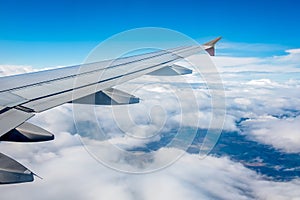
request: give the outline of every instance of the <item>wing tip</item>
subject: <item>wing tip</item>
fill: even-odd
[[[220,36],[210,41],[203,44],[205,46],[214,46],[218,41],[222,39],[222,36]]]
[[[210,41],[203,44],[204,47],[207,52],[210,56],[215,56],[215,45],[218,41],[222,39],[222,36],[220,36]]]

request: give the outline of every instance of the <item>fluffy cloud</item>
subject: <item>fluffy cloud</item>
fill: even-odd
[[[0,76],[3,76],[12,75],[26,73],[34,71],[34,70],[31,66],[27,66],[11,65],[0,65]]]
[[[196,155],[186,154],[171,166],[152,173],[137,175],[118,172],[109,168],[105,167],[90,157],[88,153],[80,146],[75,145],[67,147],[56,149],[55,154],[50,156],[47,152],[38,152],[39,156],[49,158],[47,159],[34,159],[30,165],[43,176],[43,180],[37,179],[34,184],[29,184],[1,186],[2,193],[1,198],[3,200],[21,197],[25,200],[28,199],[40,199],[42,194],[44,199],[62,198],[83,199],[117,199],[121,200],[142,199],[172,199],[176,200],[187,199],[272,199],[290,199],[300,195],[299,188],[300,182],[296,180],[289,182],[275,182],[265,180],[254,172],[237,163],[231,161],[227,158],[218,158],[209,156],[202,160]],[[182,150],[162,148],[155,153],[155,159],[149,162],[158,162]],[[60,135],[56,140],[64,140]],[[29,157],[32,155],[23,155],[23,157]],[[14,192],[18,188],[18,193]]]
[[[227,110],[228,116],[232,116],[237,122],[242,118],[249,118],[240,124],[242,128],[241,132],[252,139],[272,146],[285,152],[300,152],[299,145],[299,133],[298,131],[300,104],[299,81],[297,80],[297,76],[289,75],[291,79],[285,80],[277,80],[271,77],[272,78],[255,79],[243,81],[233,81],[227,82],[228,91],[226,91],[227,101]]]
[[[244,131],[251,134],[250,136],[259,141],[263,143],[271,145],[278,149],[285,151],[285,152],[296,153],[300,152],[300,116],[288,118],[279,118],[271,116],[261,116],[255,119],[250,119],[243,122],[242,124],[245,128]]]
[[[37,115],[30,121],[56,134],[56,140],[51,142],[32,144],[1,143],[0,147],[1,151],[15,158],[44,178],[31,184],[0,186],[1,199],[21,198],[26,199],[40,199],[42,194],[44,199],[62,198],[83,199],[190,199],[292,199],[300,196],[299,189],[300,183],[299,179],[286,182],[278,182],[267,180],[262,176],[227,157],[218,157],[208,156],[201,161],[197,155],[186,154],[170,166],[155,172],[141,175],[122,173],[103,166],[87,153],[77,135],[72,116],[72,105],[65,105]],[[271,145],[286,152],[299,152],[299,116],[300,106],[299,81],[297,61],[299,50],[289,50],[287,55],[264,58],[249,58],[217,57],[213,59],[221,72],[225,87],[227,114],[225,122],[225,131],[238,131],[259,142]],[[192,75],[186,77],[191,84],[196,96],[196,109],[190,107],[188,99],[181,98],[178,105],[178,95],[175,91],[175,87],[182,87],[182,92],[186,89],[181,83],[187,83],[186,79],[170,77],[164,84],[159,77],[147,77],[147,84],[141,85],[145,79],[138,79],[119,87],[138,96],[142,99],[141,104],[124,107],[98,107],[89,109],[85,106],[75,108],[86,112],[80,112],[76,123],[87,123],[87,119],[92,118],[100,125],[107,135],[110,142],[116,145],[127,145],[131,147],[139,147],[150,141],[159,141],[160,137],[150,137],[152,129],[156,130],[161,126],[160,122],[165,121],[164,131],[168,132],[180,122],[185,126],[193,126],[204,129],[209,127],[211,115],[211,97],[204,81]],[[181,149],[174,148],[162,148],[152,154],[151,159],[147,157],[143,162],[153,164],[158,164],[172,156],[184,153]],[[124,135],[120,128],[131,131],[135,136],[149,138],[149,140],[134,139],[129,135]],[[104,151],[105,156],[112,159],[123,158],[116,152]],[[12,71],[8,67],[0,69],[5,76],[10,73],[21,72],[18,67]],[[119,165],[125,168],[132,164],[131,160],[119,159]],[[135,126],[132,130],[126,118],[125,112],[129,112],[131,119]],[[186,120],[181,121],[180,115],[180,108],[185,108]],[[164,112],[148,109],[156,106],[161,106]],[[242,118],[249,118],[238,126],[236,122]],[[196,118],[200,119],[200,124],[189,123]],[[114,114],[118,114],[116,123]],[[86,131],[94,132],[92,128]],[[164,101],[160,101],[163,95]]]

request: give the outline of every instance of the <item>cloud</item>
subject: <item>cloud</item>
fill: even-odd
[[[247,132],[258,141],[262,142],[262,143],[271,145],[278,149],[291,153],[300,153],[300,116],[295,117],[279,118],[271,116],[261,116],[255,119],[250,119],[243,122],[242,125],[245,126]]]
[[[299,136],[297,124],[299,120],[298,117],[300,109],[299,76],[300,75],[288,72],[276,73],[275,72],[262,74],[256,73],[254,74],[248,73],[236,75],[233,79],[231,76],[223,75],[224,84],[226,88],[227,114],[235,119],[235,121],[239,121],[242,118],[250,118],[241,124],[243,128],[241,132],[256,141],[270,145],[285,152],[299,152]]]
[[[290,49],[286,50],[287,53],[292,54],[300,54],[300,49]]]
[[[14,65],[0,65],[0,76],[14,75],[19,74],[26,73],[34,71],[34,69],[30,66]]]
[[[32,167],[43,176],[43,180],[38,179],[32,184],[1,186],[2,192],[1,198],[3,200],[22,197],[22,199],[40,199],[40,195],[43,194],[43,199],[52,199],[58,197],[62,198],[83,199],[116,199],[121,200],[146,199],[169,199],[180,200],[184,198],[192,200],[201,199],[290,199],[300,195],[299,191],[300,181],[296,180],[288,182],[276,182],[264,180],[261,176],[239,164],[232,161],[225,157],[219,158],[209,156],[202,160],[196,155],[187,154],[169,167],[153,173],[138,175],[129,174],[118,172],[103,166],[90,157],[84,149],[80,146],[76,145],[57,149],[54,156],[49,156],[47,152],[39,152],[40,156],[49,158],[44,160],[35,159],[31,163]],[[155,153],[155,159],[150,162],[158,162],[182,150],[163,148]],[[23,155],[23,157],[30,159],[30,155]],[[57,140],[64,140],[60,136]],[[68,135],[69,139],[74,136]],[[14,192],[18,188],[18,193]]]
[[[217,56],[212,58],[212,59],[218,67],[219,71],[224,73],[237,72],[267,72],[272,73],[277,72],[275,73],[284,72],[282,73],[289,72],[299,72],[299,60],[300,62],[299,53],[299,49],[291,49],[286,51],[286,55],[275,56],[265,57],[239,57]]]
[[[85,199],[173,199],[290,199],[299,197],[300,179],[283,182],[276,182],[262,176],[227,157],[220,157],[208,156],[201,161],[197,155],[186,154],[170,166],[155,172],[141,175],[136,175],[118,172],[102,165],[91,157],[84,149],[74,126],[73,113],[74,109],[79,109],[77,123],[82,123],[85,127],[87,132],[94,132],[94,125],[100,125],[107,135],[106,140],[116,145],[126,145],[130,147],[140,147],[151,141],[161,141],[159,136],[151,137],[147,140],[134,139],[129,135],[124,134],[122,128],[140,137],[148,137],[161,126],[160,121],[166,122],[163,127],[165,132],[169,131],[180,123],[185,126],[195,126],[196,128],[207,129],[211,118],[211,97],[204,81],[193,75],[182,77],[168,77],[164,83],[160,77],[149,77],[134,80],[118,88],[130,92],[143,99],[140,104],[122,107],[118,106],[113,108],[106,106],[97,107],[81,106],[74,108],[70,105],[66,105],[41,113],[30,121],[56,134],[56,139],[52,142],[29,144],[1,143],[0,147],[1,151],[15,158],[45,179],[28,184],[0,186],[1,199],[21,198],[26,199],[47,199],[60,198]],[[228,131],[237,131],[248,136],[253,140],[270,145],[285,152],[299,152],[299,126],[300,96],[299,89],[300,85],[297,62],[298,50],[289,50],[287,55],[263,58],[254,58],[217,57],[213,59],[221,73],[225,87],[227,114],[224,129]],[[158,150],[142,162],[156,165],[173,156],[184,153],[181,149],[164,147]],[[174,91],[186,91],[186,78],[192,87],[196,98],[195,105],[191,106],[188,98],[181,98],[178,105],[179,94]],[[103,151],[104,155],[112,160],[117,159],[119,166],[126,168],[133,164],[131,159],[126,160],[117,152]],[[23,67],[13,69],[7,68],[2,68],[4,74],[14,73]],[[180,120],[180,108],[185,108],[185,120]],[[196,118],[201,120],[199,124],[190,123]],[[131,119],[130,124],[125,113],[129,111]],[[151,111],[156,106],[161,106],[164,112],[155,109]],[[87,126],[92,120],[96,120],[92,126]],[[249,118],[238,124],[242,118]],[[189,97],[185,92],[183,97]],[[136,126],[132,127],[132,121]]]

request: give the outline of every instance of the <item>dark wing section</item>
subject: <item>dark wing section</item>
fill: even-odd
[[[34,174],[25,167],[16,161],[9,157],[1,153],[0,154],[0,184],[8,184],[17,183],[30,182],[34,180]]]

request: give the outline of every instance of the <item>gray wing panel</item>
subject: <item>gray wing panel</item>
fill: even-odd
[[[107,66],[102,66],[106,61],[98,63],[99,66],[93,66],[94,70],[91,70],[91,65],[96,65],[97,63],[81,66],[80,70],[76,76],[74,74],[63,78],[50,80],[24,87],[9,90],[9,92],[24,99],[28,99],[27,102],[22,103],[22,106],[32,109],[35,112],[40,112],[62,104],[97,92],[114,86],[146,74],[176,62],[184,57],[194,54],[201,49],[198,47],[187,47],[173,52],[165,51],[153,54],[148,54],[141,57],[132,57],[113,61]]]
[[[34,180],[33,173],[30,171],[25,167],[16,161],[5,155],[1,153],[0,154],[0,184],[10,184],[15,183],[30,182]]]
[[[67,91],[74,88],[74,83],[76,82],[76,87],[80,87],[87,86],[99,81],[99,79],[108,79],[129,72],[138,68],[144,68],[151,65],[155,65],[164,60],[168,60],[175,56],[169,51],[160,51],[153,53],[146,54],[139,56],[135,56],[113,60],[81,65],[59,69],[45,71],[0,78],[0,105],[10,107],[22,102],[23,103],[27,100],[31,101],[38,98]],[[177,48],[176,52],[183,49],[187,49],[188,47],[183,48]],[[19,97],[20,99],[15,100],[15,97]],[[7,101],[2,104],[1,101]],[[79,79],[80,81],[75,81]],[[147,66],[144,64],[147,63]]]
[[[18,105],[27,101],[28,100],[24,98],[12,93],[8,91],[6,92],[1,93],[0,98],[0,110],[2,110],[1,107],[3,108],[8,107],[12,107]]]
[[[108,60],[92,63],[72,66],[41,71],[23,74],[4,77],[0,77],[0,92],[31,86],[42,83],[62,79],[69,78],[77,75],[80,73],[87,73],[96,70],[104,69],[106,66],[110,66],[112,62],[116,65],[118,65],[144,59],[166,53],[166,51],[156,51],[158,52],[149,53],[141,55],[134,56],[121,58],[114,60]],[[175,48],[167,51],[173,51],[183,49],[188,47],[178,47],[180,48]]]
[[[14,128],[18,126],[33,116],[35,115],[32,113],[25,112],[17,109],[11,109],[4,112],[0,113],[0,137]]]
[[[192,51],[182,52],[180,56],[172,54],[170,55],[164,55],[158,58],[147,60],[150,62],[139,61],[141,62],[134,62],[116,67],[109,67],[104,70],[95,71],[87,74],[80,74],[72,79],[68,79],[56,81],[48,85],[41,84],[30,89],[18,90],[13,92],[25,98],[31,98],[34,92],[38,97],[22,105],[26,107],[32,109],[36,112],[40,112],[62,104],[68,102],[72,101],[97,92],[120,84],[156,70],[168,65],[172,64],[182,57],[193,54],[200,50],[195,47]],[[47,89],[46,85],[50,86]],[[40,91],[44,89],[41,93]]]
[[[120,59],[113,61],[105,61],[97,63],[93,63],[85,65],[66,68],[66,71],[62,69],[37,73],[27,74],[20,76],[6,77],[0,79],[0,87],[3,89],[0,94],[4,98],[0,99],[0,136],[15,128],[34,115],[33,112],[40,112],[57,106],[112,87],[172,64],[180,59],[194,54],[200,51],[201,47],[186,47],[184,48],[179,48],[174,51],[163,51]],[[11,86],[5,85],[1,85],[4,81],[11,79],[12,83],[17,77],[21,79],[24,83]],[[32,77],[32,84],[27,81]],[[64,74],[63,72],[71,72],[71,74]],[[62,73],[58,75],[58,70]],[[46,79],[46,73],[49,76]]]

